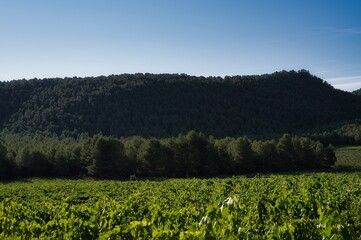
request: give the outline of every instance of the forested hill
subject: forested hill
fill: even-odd
[[[314,128],[320,125],[361,118],[361,99],[354,94],[335,89],[324,81],[304,70],[252,76],[214,77],[198,77],[181,74],[128,74],[82,78],[20,80],[0,83],[0,128],[21,133],[25,132],[46,131],[57,133],[68,132],[95,134],[101,132],[105,135],[127,136],[136,135],[160,137],[166,137],[184,133],[191,129],[219,137],[229,136],[269,134],[298,131],[304,129]]]
[[[361,95],[361,88],[355,91],[352,92],[357,95]]]

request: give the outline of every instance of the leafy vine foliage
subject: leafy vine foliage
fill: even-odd
[[[358,239],[361,234],[361,222],[360,191],[361,177],[360,173],[309,173],[293,175],[261,175],[251,178],[244,177],[203,179],[170,179],[162,181],[111,181],[67,180],[61,179],[53,180],[33,179],[26,181],[19,181],[0,183],[0,239],[7,239],[208,239]]]

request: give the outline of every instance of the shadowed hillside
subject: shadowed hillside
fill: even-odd
[[[92,135],[101,132],[105,135],[127,136],[136,135],[162,137],[173,136],[192,129],[220,137],[228,136],[272,134],[297,131],[316,127],[319,125],[356,119],[361,117],[361,99],[353,94],[335,89],[324,81],[310,74],[306,70],[296,71],[285,71],[262,75],[225,77],[198,77],[181,74],[128,74],[83,78],[47,79],[20,80],[0,83],[0,127],[15,132],[50,131],[60,135],[64,130],[76,133],[87,132]]]
[[[361,88],[355,91],[352,92],[357,95],[361,95]]]

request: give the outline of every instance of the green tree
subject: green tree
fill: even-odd
[[[189,156],[189,146],[187,141],[184,135],[180,134],[179,134],[177,138],[173,139],[170,140],[168,144],[169,147],[173,153],[173,159],[175,168],[172,174],[173,176],[182,177],[187,177],[194,176],[195,174],[196,164]]]
[[[4,179],[9,177],[10,168],[9,163],[7,160],[6,156],[7,154],[7,150],[5,146],[0,142],[0,179]]]
[[[24,148],[16,159],[16,164],[20,170],[22,176],[25,177],[48,177],[52,176],[53,172],[53,168],[52,164],[41,151],[37,150],[30,150],[26,148]]]
[[[279,155],[277,151],[276,142],[273,140],[269,140],[267,141],[254,141],[252,144],[252,150],[254,151],[256,160],[256,169],[260,171],[274,171],[278,169],[279,167]]]
[[[232,162],[229,154],[228,153],[228,145],[232,142],[232,138],[228,137],[227,138],[215,140],[214,146],[217,154],[217,159],[218,165],[217,163],[219,173],[227,175],[232,174],[234,170],[231,163]]]
[[[60,148],[58,149],[57,149],[54,155],[54,173],[56,176],[67,177],[78,176],[81,174],[81,170],[82,168],[80,160],[78,151],[80,151],[81,150],[77,148],[75,149],[68,149]]]
[[[231,160],[231,165],[234,170],[232,174],[246,173],[251,172],[253,171],[255,167],[254,160],[254,156],[251,145],[251,141],[248,138],[244,137],[240,137],[230,142],[230,143],[227,150]]]
[[[142,163],[143,171],[142,176],[148,176],[157,177],[164,176],[168,173],[166,171],[167,163],[169,160],[169,155],[165,147],[156,139],[150,139],[143,142],[139,149],[137,157],[138,161]]]
[[[116,178],[125,177],[123,171],[123,165],[126,161],[124,151],[124,146],[118,139],[111,137],[104,137],[100,136],[96,141],[94,145],[94,150],[92,158],[93,162],[88,169],[90,174],[102,178]]]
[[[325,150],[325,161],[324,163],[326,166],[330,166],[334,165],[337,159],[334,151],[334,147],[332,145],[328,145]]]
[[[122,141],[124,142],[124,146],[125,154],[128,164],[127,165],[128,167],[126,172],[129,176],[132,175],[138,175],[138,176],[142,175],[143,170],[145,167],[146,162],[140,162],[137,156],[138,156],[138,152],[140,147],[141,147],[145,140],[144,138],[137,136],[126,139],[126,140]]]
[[[189,163],[194,167],[190,170],[192,171],[192,175],[197,176],[206,176],[208,173],[210,167],[208,163],[209,163],[210,158],[209,150],[208,141],[204,134],[200,133],[198,133],[192,130],[193,131],[188,132],[185,138],[185,139],[187,143],[187,153],[188,163]]]
[[[279,140],[277,146],[277,150],[280,156],[279,169],[282,170],[291,170],[294,168],[295,164],[295,158],[296,154],[292,140],[292,137],[288,134],[284,134]]]

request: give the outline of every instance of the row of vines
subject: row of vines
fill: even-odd
[[[133,181],[129,182],[81,180],[46,180],[34,179],[12,182],[4,182],[0,184],[0,239],[7,239],[331,239],[353,239],[361,237],[361,173],[312,173],[296,175],[263,175],[250,178],[244,177],[217,179],[175,179],[160,181]]]

